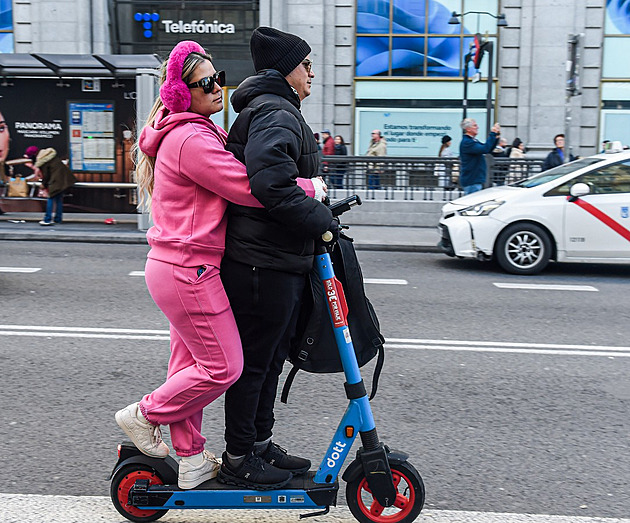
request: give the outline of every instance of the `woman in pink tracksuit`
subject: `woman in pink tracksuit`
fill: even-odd
[[[150,249],[145,271],[147,285],[153,299],[170,322],[171,354],[166,382],[143,398],[116,413],[116,421],[142,452],[153,457],[165,457],[170,451],[161,436],[159,425],[169,425],[173,445],[180,460],[178,484],[180,488],[190,489],[217,475],[220,464],[213,454],[204,450],[205,439],[201,433],[203,408],[226,391],[240,376],[243,364],[241,343],[229,303],[221,282],[219,268],[224,249],[227,205],[231,202],[248,206],[261,206],[251,193],[245,167],[225,148],[227,133],[208,118],[223,108],[224,73],[215,71],[210,57],[197,42],[183,41],[173,49],[162,71],[160,95],[139,138],[140,160],[137,167],[139,189],[151,198],[151,209],[154,224],[147,233]],[[309,196],[320,197],[325,188],[321,180],[300,180],[300,185]]]

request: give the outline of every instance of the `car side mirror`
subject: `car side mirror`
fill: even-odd
[[[584,196],[590,193],[590,187],[585,183],[577,183],[570,187],[570,194],[573,198],[577,198],[583,196]]]

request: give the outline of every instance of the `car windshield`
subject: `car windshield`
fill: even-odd
[[[528,188],[532,188],[556,179],[568,174],[602,161],[604,159],[590,157],[577,160],[567,164],[563,164],[559,166],[537,174],[532,177],[511,184],[512,186]]]

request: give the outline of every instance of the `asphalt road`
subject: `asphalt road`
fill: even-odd
[[[534,278],[505,275],[489,265],[450,259],[441,255],[360,251],[359,255],[367,281],[390,280],[366,285],[388,342],[386,365],[373,406],[381,439],[392,447],[406,451],[423,476],[427,490],[426,509],[531,514],[619,518],[628,516],[630,505],[630,342],[630,270],[624,266],[558,265]],[[161,383],[168,358],[168,343],[161,334],[123,332],[119,329],[164,331],[168,325],[148,295],[142,277],[129,274],[143,269],[147,246],[2,242],[0,267],[41,269],[35,272],[0,272],[0,297],[4,317],[0,331],[0,365],[2,369],[0,456],[4,473],[0,493],[107,496],[109,474],[116,459],[116,444],[124,437],[112,418],[115,411]],[[316,461],[323,453],[345,408],[341,376],[298,374],[288,404],[277,406],[276,441]],[[222,450],[222,402],[207,407],[203,426],[210,450]],[[552,290],[503,288],[496,285],[522,283],[587,286],[596,290]]]

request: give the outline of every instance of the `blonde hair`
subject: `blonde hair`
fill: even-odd
[[[150,156],[141,151],[138,139],[132,147],[131,153],[133,158],[136,159],[136,177],[138,196],[138,207],[150,210],[151,201],[154,185],[154,170],[156,157]],[[183,64],[182,71],[182,80],[187,84],[197,66],[206,60],[211,61],[211,55],[193,52],[188,55]],[[155,121],[156,115],[164,106],[160,96],[158,95],[151,110],[144,126],[152,127]],[[158,83],[160,87],[166,81],[166,77],[168,58],[161,65]]]

